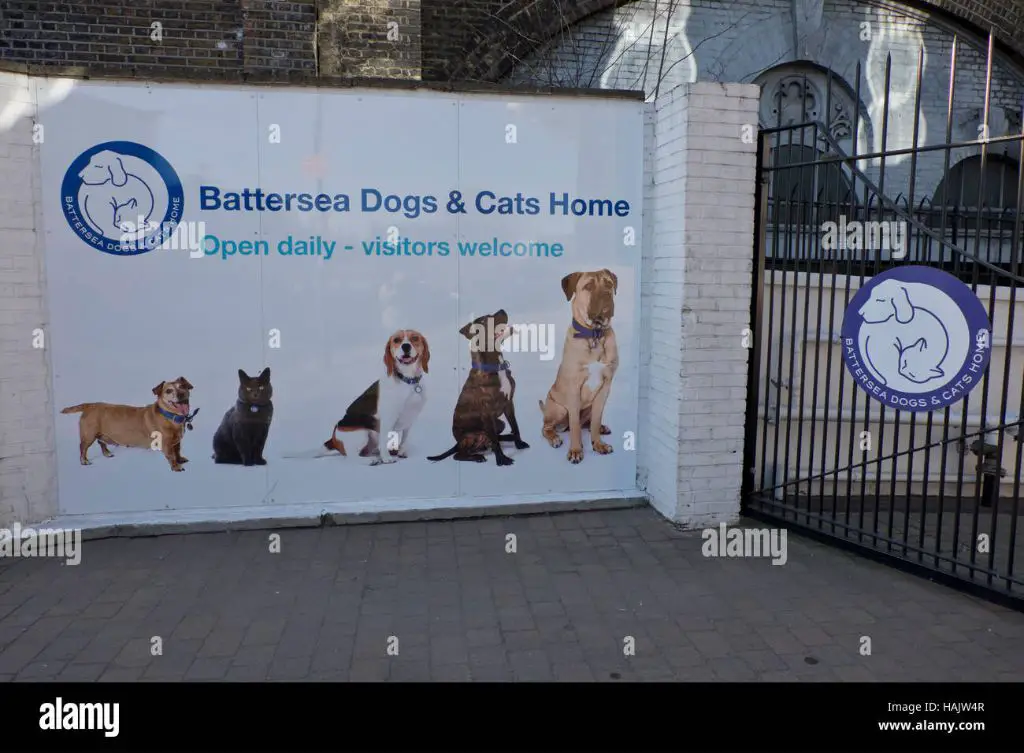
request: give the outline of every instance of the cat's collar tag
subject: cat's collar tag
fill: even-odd
[[[255,405],[251,405],[250,408],[250,412],[254,413],[258,413],[259,411],[259,407]]]

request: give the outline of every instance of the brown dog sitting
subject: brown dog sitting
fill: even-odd
[[[432,461],[439,461],[454,455],[456,461],[485,462],[484,452],[491,449],[494,453],[496,464],[500,466],[512,465],[514,461],[504,453],[500,442],[511,441],[517,449],[526,449],[530,446],[522,440],[514,409],[515,382],[508,363],[501,352],[501,345],[512,333],[507,314],[503,309],[493,314],[479,317],[461,329],[459,333],[470,340],[471,370],[462,389],[454,411],[452,432],[455,439],[454,446],[441,455],[427,458]],[[508,419],[512,434],[502,435],[505,425],[501,418],[503,414]]]
[[[583,460],[582,429],[589,428],[593,450],[600,454],[610,454],[614,449],[599,438],[612,432],[601,422],[619,360],[616,339],[611,323],[614,313],[614,296],[617,291],[617,276],[607,269],[589,272],[575,272],[562,279],[562,288],[567,300],[572,302],[572,322],[567,332],[562,357],[555,381],[545,401],[540,401],[543,417],[543,435],[552,447],[560,447],[563,443],[558,433],[569,428],[570,442],[567,458],[573,465]],[[600,383],[594,388],[589,387],[590,365],[601,364]]]
[[[86,453],[94,441],[98,442],[104,457],[113,457],[107,445],[155,449],[162,451],[173,471],[180,472],[189,460],[181,455],[181,443],[185,428],[192,429],[191,422],[198,410],[190,414],[190,393],[193,387],[185,377],[179,377],[175,380],[162,382],[152,389],[157,401],[148,406],[141,407],[104,403],[85,403],[62,409],[63,414],[81,413],[80,424],[80,461],[82,465],[91,465]]]

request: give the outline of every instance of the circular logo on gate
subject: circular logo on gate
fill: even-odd
[[[62,210],[72,230],[93,248],[115,255],[129,256],[142,254],[157,248],[172,236],[183,214],[184,195],[180,179],[170,164],[157,152],[138,143],[126,141],[112,141],[96,145],[80,154],[71,164],[65,174],[61,188]]]
[[[941,409],[960,400],[980,383],[991,354],[990,323],[984,306],[970,288],[955,277],[938,269],[922,266],[901,266],[871,278],[855,295],[846,311],[842,326],[843,358],[856,383],[872,397],[890,407],[915,412]]]

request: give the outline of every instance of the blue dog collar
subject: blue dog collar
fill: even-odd
[[[189,416],[179,414],[175,414],[165,410],[161,407],[157,406],[159,412],[165,419],[169,420],[178,425],[183,424],[188,420]]]
[[[199,412],[199,408],[187,415],[175,414],[165,410],[157,404],[158,413],[166,419],[177,425],[185,424],[186,429],[191,430],[193,429],[192,421]]]
[[[415,393],[419,394],[423,391],[423,387],[419,383],[422,377],[422,375],[412,378],[406,377],[396,371],[394,375],[401,381],[412,386]]]
[[[491,364],[473,363],[471,368],[487,373],[497,373],[509,370],[510,366],[507,360],[503,360],[497,364]]]
[[[604,334],[605,329],[599,328],[588,328],[578,322],[577,320],[573,319],[572,324],[573,328],[575,331],[574,338],[583,339],[600,339]]]

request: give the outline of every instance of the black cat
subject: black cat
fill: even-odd
[[[236,405],[227,411],[213,437],[213,458],[216,464],[266,465],[267,461],[263,457],[263,451],[268,435],[273,413],[272,397],[273,391],[270,381],[270,369],[266,368],[256,377],[250,377],[240,368],[238,374],[240,384]]]

